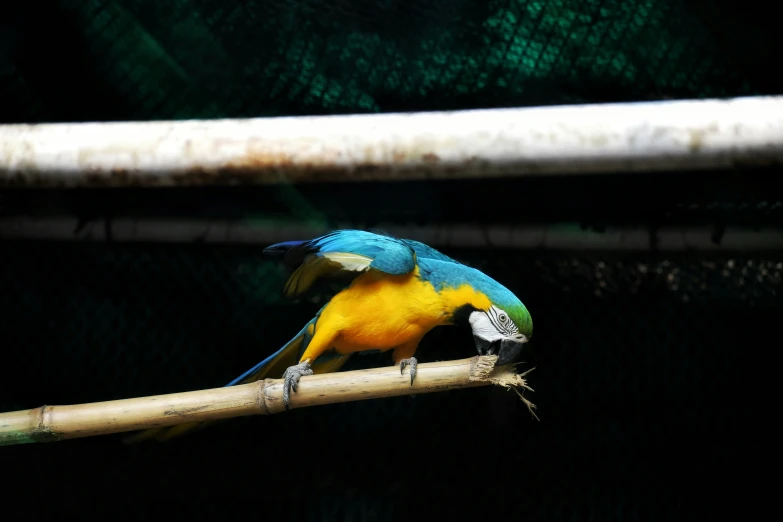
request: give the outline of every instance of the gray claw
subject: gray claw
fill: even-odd
[[[289,409],[290,397],[290,389],[297,393],[299,379],[303,376],[313,375],[313,371],[309,363],[306,361],[295,365],[294,365],[286,369],[283,375],[284,380],[283,397],[285,408],[287,411]]]
[[[400,362],[401,375],[406,365],[410,365],[411,385],[412,386],[415,377],[417,372],[417,359],[413,357],[406,359],[402,359]]]

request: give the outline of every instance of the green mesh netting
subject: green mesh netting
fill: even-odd
[[[192,0],[51,0],[17,3],[0,17],[0,91],[3,121],[30,121],[197,118],[449,109],[565,103],[747,95],[781,91],[781,84],[762,57],[781,40],[769,5],[757,2],[693,1],[555,0],[551,1],[437,0],[244,1]]]
[[[748,474],[737,470],[749,451],[746,407],[757,398],[732,386],[768,361],[760,355],[779,334],[782,254],[550,252],[446,251],[474,263],[520,293],[537,322],[528,362],[538,367],[530,376],[541,422],[535,422],[514,395],[498,389],[481,389],[298,410],[266,418],[238,419],[172,444],[124,448],[115,437],[99,437],[54,444],[0,448],[0,469],[12,485],[0,488],[8,520],[39,520],[70,515],[89,520],[412,520],[424,518],[430,509],[448,520],[709,520],[727,514]],[[374,1],[292,2],[52,0],[14,3],[0,14],[0,122],[192,118],[444,109],[783,93],[768,54],[781,42],[773,3],[713,1]],[[85,402],[222,385],[288,339],[318,306],[318,302],[281,303],[281,267],[262,260],[256,247],[88,244],[4,241],[0,243],[0,411],[57,403]],[[597,226],[620,221],[646,226],[693,224],[730,225],[781,225],[780,183],[743,175],[707,176],[654,176],[597,183],[588,176],[563,187],[561,179],[370,186],[224,190],[21,192],[2,194],[0,212],[17,215],[74,213],[86,219],[130,215],[314,220],[331,225],[342,219],[372,225],[380,221],[520,223],[573,220]],[[421,361],[473,355],[472,343],[461,330],[433,331],[422,344]],[[518,205],[465,205],[465,200],[491,202],[497,193],[519,195]],[[382,355],[356,358],[347,369],[388,363]],[[499,464],[490,468],[475,456],[490,451]]]
[[[2,448],[3,465],[31,493],[48,498],[34,513],[40,517],[88,511],[94,519],[147,519],[153,513],[177,519],[243,519],[252,515],[267,520],[395,520],[415,518],[435,506],[443,516],[495,519],[517,517],[529,520],[704,520],[718,509],[712,497],[734,498],[736,485],[724,475],[738,473],[736,465],[744,451],[739,444],[749,416],[742,404],[752,399],[736,388],[751,368],[736,352],[775,337],[782,305],[783,255],[775,253],[747,255],[480,251],[447,251],[498,278],[523,296],[536,321],[536,340],[525,360],[538,368],[529,375],[541,421],[536,423],[514,394],[500,389],[476,389],[303,409],[269,417],[236,419],[174,443],[124,448],[113,435],[44,445]],[[256,247],[5,242],[0,264],[0,328],[3,333],[3,378],[0,382],[0,410],[102,400],[223,385],[289,338],[319,306],[318,302],[281,303],[278,296],[283,277],[278,265],[262,260]],[[443,327],[426,336],[418,355],[422,361],[471,356],[474,350],[468,332]],[[383,355],[356,358],[347,369],[390,363]],[[68,502],[90,498],[88,509]],[[114,512],[131,495],[135,498],[118,513]]]

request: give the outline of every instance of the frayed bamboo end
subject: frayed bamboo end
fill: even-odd
[[[515,372],[513,368],[519,363],[496,367],[497,356],[491,355],[476,358],[476,362],[472,368],[469,379],[475,382],[486,382],[513,390],[525,404],[528,408],[531,414],[536,420],[540,420],[535,413],[536,405],[523,396],[525,390],[532,392],[534,390],[528,385],[525,376],[536,368],[532,368],[520,374]]]

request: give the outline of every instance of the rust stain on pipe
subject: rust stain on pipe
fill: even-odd
[[[227,185],[465,178],[555,174],[617,173],[771,166],[783,164],[783,96],[734,99],[574,106],[432,113],[205,121],[20,125],[0,125],[0,188],[121,187]]]

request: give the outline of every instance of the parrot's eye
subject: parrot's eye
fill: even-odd
[[[499,316],[499,320],[501,323],[505,323],[507,321],[507,317],[505,314],[501,313]]]

